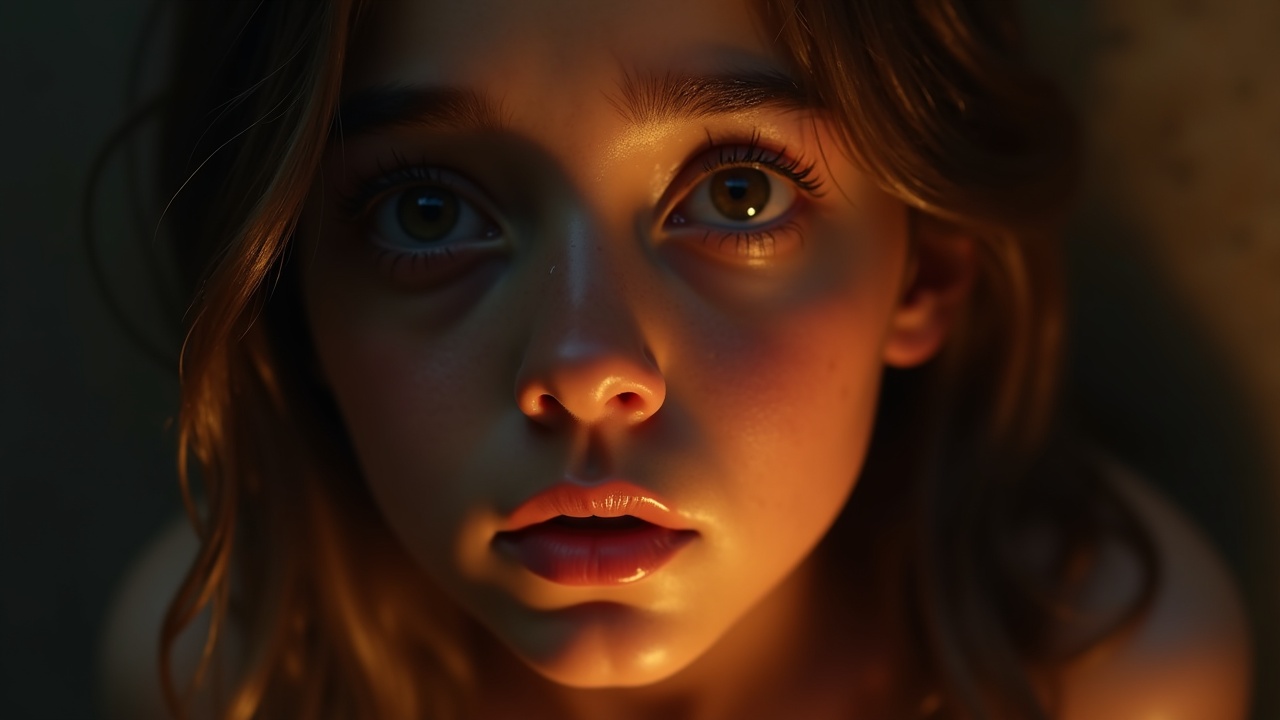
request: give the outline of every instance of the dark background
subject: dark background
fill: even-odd
[[[1255,621],[1264,677],[1276,677],[1278,541],[1275,531],[1280,474],[1280,175],[1266,167],[1280,165],[1280,4],[1270,0],[1131,0],[1122,4],[1028,0],[1037,53],[1077,99],[1092,146],[1081,209],[1071,233],[1074,317],[1071,400],[1089,425],[1200,522],[1241,580]],[[91,160],[126,113],[126,72],[149,4],[145,0],[50,0],[0,3],[0,321],[0,718],[60,719],[93,718],[93,654],[113,585],[158,526],[179,512],[171,422],[176,412],[177,377],[125,336],[90,277],[81,224],[82,196]],[[144,253],[153,229],[131,225],[124,162],[109,165],[94,208],[109,277],[125,309],[151,339],[173,355],[177,343],[161,321],[176,309],[146,290]],[[1280,706],[1264,697],[1257,717],[1280,717]]]

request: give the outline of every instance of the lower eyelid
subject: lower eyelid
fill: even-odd
[[[395,286],[410,290],[427,289],[466,275],[472,271],[474,266],[482,265],[491,259],[499,257],[504,246],[500,238],[491,242],[475,243],[459,243],[451,245],[434,247],[419,252],[406,252],[373,246],[367,248],[366,257],[370,260],[376,272],[389,280]]]
[[[767,262],[798,250],[805,245],[804,234],[799,222],[788,221],[762,230],[742,231],[730,231],[705,229],[685,241],[697,243],[707,251],[726,258],[732,261]]]

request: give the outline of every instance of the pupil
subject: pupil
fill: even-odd
[[[405,192],[400,199],[398,210],[399,220],[403,230],[411,237],[422,242],[435,242],[445,237],[457,223],[459,210],[457,197],[451,192],[440,188],[422,188]]]
[[[711,187],[711,200],[716,210],[727,219],[740,222],[750,220],[760,214],[767,204],[770,196],[770,186],[769,179],[763,171],[753,168],[743,167],[723,170],[713,175]]]
[[[443,211],[443,201],[437,197],[420,197],[417,202],[419,208],[423,219],[429,222],[438,221]]]

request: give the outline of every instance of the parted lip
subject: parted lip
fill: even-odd
[[[679,530],[683,529],[670,505],[651,491],[624,480],[608,480],[597,484],[585,485],[565,480],[536,494],[517,507],[507,518],[500,529],[504,532],[514,532],[562,516],[580,518],[592,517],[611,518],[630,516],[661,527]]]

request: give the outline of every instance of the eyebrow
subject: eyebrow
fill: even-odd
[[[818,105],[797,81],[785,73],[769,70],[760,70],[706,76],[669,72],[661,74],[624,74],[617,96],[606,97],[623,118],[636,125],[674,121],[685,121],[764,108],[786,111],[814,110]]]
[[[606,98],[622,118],[633,125],[694,120],[764,108],[786,111],[803,111],[819,108],[817,101],[791,76],[771,69],[710,75],[697,75],[673,72],[661,73],[625,73],[615,94],[606,93]],[[331,130],[331,138],[351,138],[399,126],[446,129],[492,131],[507,125],[499,105],[490,98],[472,89],[453,87],[421,87],[405,85],[373,86],[356,92],[341,102]]]
[[[472,90],[448,87],[418,87],[403,85],[388,85],[363,89],[341,101],[331,129],[331,138],[350,138],[398,126],[410,125],[427,128],[490,130],[500,128],[503,124],[499,107],[488,98]]]

